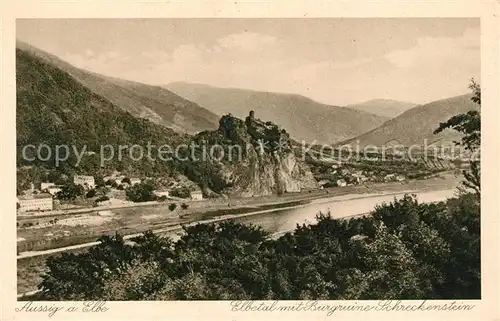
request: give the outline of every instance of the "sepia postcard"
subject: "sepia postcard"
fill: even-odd
[[[197,319],[218,320],[363,318],[499,320],[498,200],[499,6],[494,2],[464,2],[434,3],[319,3],[315,4],[234,2],[166,3],[22,3],[5,6],[2,24],[2,202],[2,320],[62,319]]]

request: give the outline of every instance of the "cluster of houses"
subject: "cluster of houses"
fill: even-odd
[[[53,210],[53,195],[46,193],[39,194],[30,194],[18,196],[18,212],[41,211],[48,211]]]
[[[142,183],[140,178],[133,177],[126,180],[126,178],[123,174],[118,176],[107,176],[103,178],[104,182],[107,184],[111,183],[115,183],[117,185],[121,185],[125,188],[131,186]]]
[[[385,182],[397,181],[401,182],[405,180],[406,178],[405,176],[401,175],[391,174],[389,174],[385,176],[384,179]]]
[[[17,198],[17,204],[18,212],[45,211],[50,211],[54,209],[54,199],[60,190],[61,192],[62,186],[49,182],[41,182],[39,191],[36,190],[34,184],[32,183],[29,191],[24,195],[19,195]],[[94,176],[76,175],[73,179],[74,185],[80,185],[90,190],[96,186]]]
[[[50,211],[54,209],[54,199],[59,191],[61,191],[62,186],[47,182],[41,182],[39,190],[36,190],[34,184],[32,183],[29,191],[24,195],[19,195],[17,198],[17,206],[18,212],[46,211]],[[83,186],[86,190],[94,189],[96,185],[94,176],[80,175],[75,175],[73,178],[73,184]],[[110,182],[126,187],[141,183],[141,179],[137,178],[130,178],[124,183],[125,176],[110,176],[103,178],[106,183]],[[200,200],[204,199],[201,190],[191,191],[190,196],[191,200]],[[169,190],[159,190],[154,192],[157,197],[169,197]]]
[[[201,190],[197,190],[193,191],[190,191],[190,199],[194,201],[204,200],[203,199],[203,194]],[[170,194],[169,190],[164,189],[162,190],[158,190],[154,191],[154,194],[158,197],[167,197],[167,198],[171,197]]]
[[[340,163],[331,166],[333,170],[329,173],[338,179],[334,180],[335,185],[340,187],[356,185],[362,184],[368,181],[374,181],[393,182],[398,181],[400,182],[405,181],[406,177],[402,175],[392,174],[388,174],[383,177],[378,177],[372,172],[368,172],[361,170],[356,170],[344,167],[342,167]],[[329,180],[320,181],[320,185],[324,185],[330,182]]]

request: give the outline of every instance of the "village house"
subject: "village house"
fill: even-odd
[[[42,191],[55,186],[55,183],[47,182],[42,182],[41,185],[40,190]]]
[[[130,185],[140,184],[141,183],[141,179],[137,178],[130,178]]]
[[[401,181],[400,182],[405,180],[405,176],[400,175],[399,174],[396,178],[397,181]]]
[[[44,192],[48,193],[52,195],[56,195],[60,190],[61,192],[61,187],[55,184],[56,183],[43,182],[42,181],[40,190],[43,192]]]
[[[45,193],[40,193],[42,194],[28,195],[18,196],[18,212],[42,211],[48,211],[53,210],[53,199],[51,194]]]
[[[352,176],[353,180],[358,184],[362,183],[367,181],[368,179],[363,173],[362,171],[358,171],[352,174]]]
[[[90,188],[94,188],[95,186],[95,181],[93,176],[77,175],[75,175],[74,178],[74,184],[84,186],[82,187]]]
[[[163,197],[161,196],[169,197],[169,191],[167,190],[157,190],[153,192],[155,193],[154,194],[158,197]]]
[[[53,185],[55,186],[50,187],[46,189],[48,193],[52,195],[56,195],[57,193],[61,191],[61,187],[57,186]]]
[[[190,196],[191,196],[191,200],[202,200],[203,198],[203,193],[199,190],[195,191],[191,191]]]
[[[385,176],[384,179],[386,181],[390,181],[394,180],[396,175],[394,174],[389,174]]]
[[[330,181],[326,179],[324,180],[322,180],[318,182],[318,185],[322,187],[324,185],[328,184]]]
[[[112,175],[114,176],[107,176],[103,178],[103,179],[105,183],[109,182],[113,182],[117,184],[118,185],[122,184],[122,180],[126,177],[123,175],[119,175],[121,176]]]
[[[340,179],[336,181],[337,185],[337,186],[341,186],[342,187],[347,186],[347,183],[345,179]]]

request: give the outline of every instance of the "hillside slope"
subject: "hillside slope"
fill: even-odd
[[[219,88],[205,85],[178,82],[169,84],[165,87],[183,97],[199,104],[219,115],[224,115],[230,113],[240,118],[245,117],[253,109],[261,119],[268,120],[287,129],[293,139],[300,141],[325,143],[329,144],[354,137],[373,129],[381,124],[389,118],[348,108],[326,105],[314,101],[306,97],[298,95],[253,91],[249,90],[230,88]]]
[[[383,99],[375,99],[356,104],[347,105],[346,107],[366,112],[385,117],[393,118],[398,116],[404,112],[408,110],[417,106],[417,104],[400,101]]]
[[[149,142],[156,144],[168,144],[175,145],[187,140],[187,136],[178,134],[172,130],[144,119],[134,117],[130,114],[84,86],[64,71],[27,51],[16,49],[16,91],[17,97],[16,120],[18,159],[18,166],[27,165],[38,165],[50,168],[55,168],[53,159],[56,146],[65,145],[69,147],[71,157],[60,165],[60,170],[72,172],[95,173],[101,169],[98,156],[101,146],[110,145],[115,147],[119,145],[128,146],[136,144],[144,146]],[[130,167],[130,172],[135,170],[145,173],[149,171],[168,173],[173,164],[148,162],[145,158],[141,161],[136,162],[126,157],[119,162],[116,157],[105,165],[113,169]],[[46,161],[38,159],[32,162],[22,157],[22,147],[32,145],[47,144],[52,150],[52,159]],[[78,168],[74,167],[76,161],[73,146],[78,150],[97,153],[92,156],[85,157]],[[35,152],[30,148],[29,153]]]
[[[352,139],[345,141],[339,144],[355,144],[359,141],[359,146],[374,145],[379,147],[394,144],[401,144],[407,146],[414,144],[423,146],[426,139],[428,145],[436,141],[440,144],[447,144],[451,143],[459,138],[458,134],[452,130],[447,130],[437,135],[433,135],[433,131],[438,128],[440,123],[446,121],[451,117],[479,107],[471,101],[472,95],[469,94],[436,101],[410,109],[399,116],[388,121],[379,127],[369,132]]]
[[[120,108],[136,117],[144,118],[175,130],[190,133],[194,133],[205,130],[217,128],[217,122],[219,117],[206,109],[171,92],[164,88],[108,77],[77,68],[62,60],[57,57],[23,42],[17,40],[16,47],[31,54],[68,73],[91,91],[103,97]]]
[[[201,132],[195,136],[177,133],[170,129],[147,120],[135,117],[84,86],[66,72],[29,52],[16,49],[17,106],[16,110],[18,178],[18,188],[25,189],[32,183],[44,181],[50,171],[56,171],[69,177],[75,174],[103,175],[117,170],[127,175],[136,175],[140,177],[175,178],[180,174],[199,185],[207,195],[229,194],[243,196],[264,195],[298,191],[304,188],[315,188],[316,184],[308,165],[296,159],[292,149],[259,151],[259,139],[273,143],[279,141],[290,145],[288,134],[274,125],[257,121],[245,122],[231,116],[222,117],[217,130]],[[200,155],[207,143],[227,150],[235,145],[241,146],[244,153],[235,158],[225,161],[211,155]],[[181,143],[190,146],[193,141],[199,146],[192,155],[191,148],[182,148],[172,155],[158,156],[156,147],[151,149],[151,155],[145,153],[148,144],[157,147],[167,145],[174,151]],[[70,147],[70,158],[57,166],[54,161],[55,146],[65,146]],[[51,149],[52,158],[28,160],[36,156],[36,148],[44,143]],[[128,147],[134,145],[142,146],[145,157],[131,156],[128,149],[119,157],[119,146]],[[109,148],[106,147],[106,161],[102,167],[100,153],[102,145],[114,148],[114,157],[110,157]],[[85,154],[77,167],[74,147],[78,151],[95,152]],[[27,150],[27,157],[23,157],[23,148],[28,145],[36,146]]]

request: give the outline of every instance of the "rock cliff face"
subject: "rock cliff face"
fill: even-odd
[[[252,114],[244,121],[229,115],[221,117],[218,131],[200,133],[195,139],[198,144],[207,146],[207,150],[211,150],[214,145],[223,146],[216,148],[222,151],[215,158],[212,154],[207,161],[211,163],[212,167],[218,169],[217,175],[224,184],[223,194],[243,196],[247,197],[298,192],[304,189],[312,189],[318,186],[308,165],[295,157],[291,148],[289,134],[284,130],[269,122],[265,123],[254,118]]]

